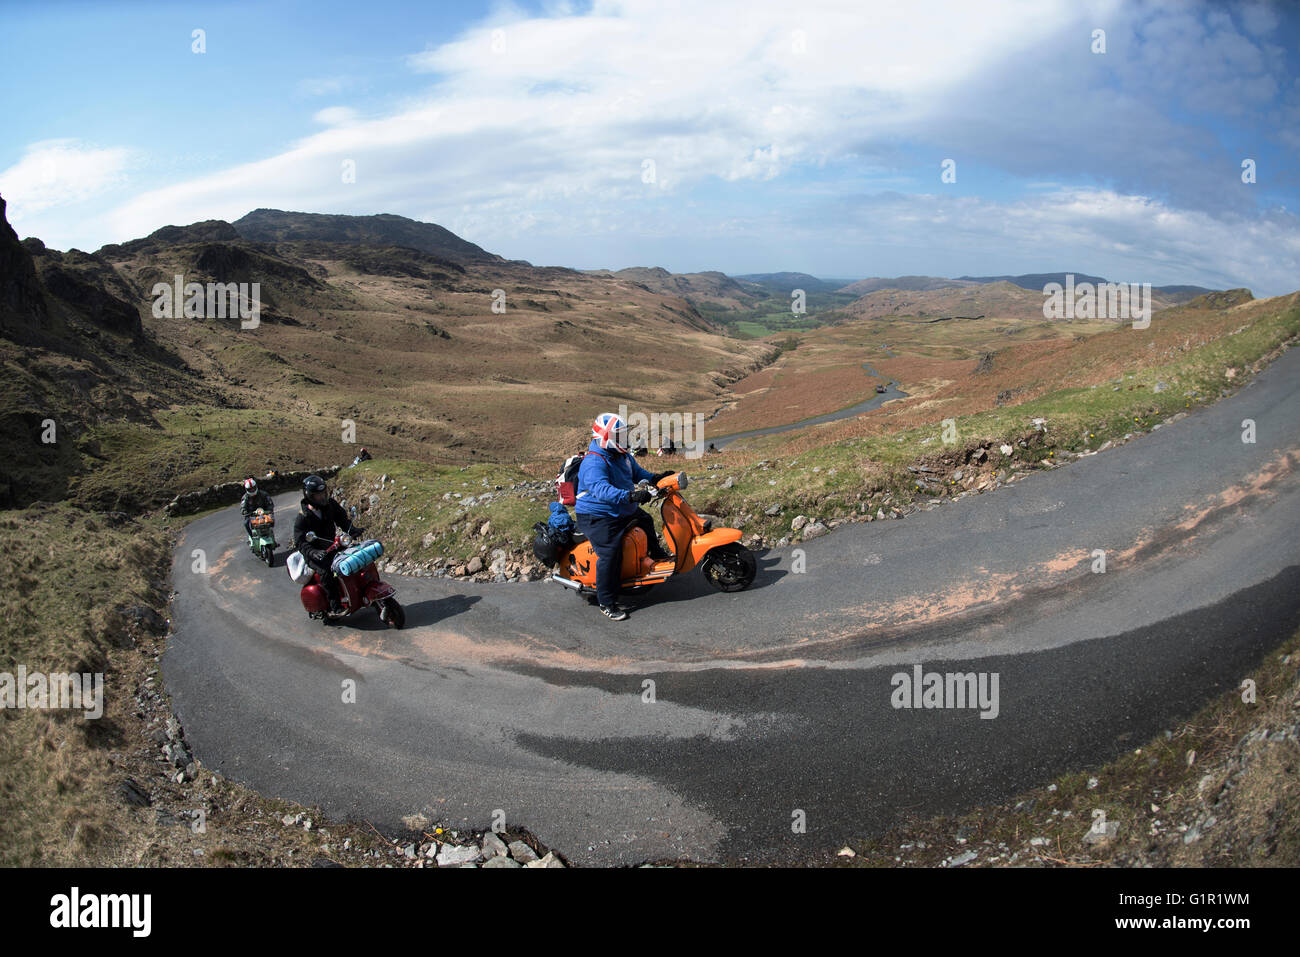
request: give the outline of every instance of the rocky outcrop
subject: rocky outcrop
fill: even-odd
[[[97,256],[74,249],[64,253],[47,249],[41,244],[39,253],[33,257],[38,275],[48,294],[66,304],[87,320],[106,329],[138,338],[144,333],[136,295],[107,261]]]
[[[1189,301],[1186,305],[1190,308],[1201,308],[1221,310],[1252,301],[1254,297],[1250,290],[1245,288],[1239,288],[1217,292],[1212,292]]]
[[[23,330],[45,328],[48,324],[48,312],[30,250],[19,242],[17,235],[8,222],[5,213],[6,201],[0,196],[0,334],[10,335]]]
[[[148,236],[121,244],[107,244],[95,254],[110,261],[120,261],[130,259],[137,255],[157,253],[166,246],[210,242],[236,241],[240,239],[239,233],[230,223],[220,220],[210,220],[183,226],[168,225],[156,230]]]

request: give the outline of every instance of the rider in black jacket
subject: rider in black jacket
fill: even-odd
[[[251,523],[251,517],[259,507],[269,514],[274,514],[274,502],[270,495],[264,490],[259,489],[254,479],[249,478],[244,481],[245,493],[241,500],[241,511],[247,535],[252,538]]]
[[[336,527],[340,527],[353,537],[358,536],[365,530],[353,524],[348,513],[329,495],[325,481],[316,475],[309,475],[303,482],[304,494],[294,525],[293,544],[312,568],[318,572],[330,602],[330,613],[337,614],[341,609],[339,602],[339,586],[330,566],[332,556],[328,552],[336,535]],[[315,542],[307,542],[308,531],[315,533]]]

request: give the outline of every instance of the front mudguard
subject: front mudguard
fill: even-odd
[[[719,546],[739,541],[742,537],[742,533],[739,529],[723,528],[707,532],[692,539],[689,547],[690,565],[680,568],[679,572],[687,570],[697,565],[709,551]]]
[[[303,586],[300,592],[300,599],[304,608],[310,616],[321,615],[327,612],[329,608],[329,601],[324,589],[321,585],[313,582]]]

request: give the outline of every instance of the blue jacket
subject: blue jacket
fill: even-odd
[[[640,466],[632,455],[617,453],[609,449],[601,449],[597,440],[593,438],[589,447],[589,452],[579,468],[575,508],[576,513],[596,517],[624,517],[632,515],[639,507],[628,499],[637,481],[653,479],[653,474]]]

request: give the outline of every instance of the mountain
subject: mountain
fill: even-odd
[[[720,273],[700,273],[681,282],[649,275],[661,292],[633,279],[505,260],[436,227],[397,217],[318,217],[260,211],[233,223],[213,221],[170,227],[90,253],[49,249],[36,237],[20,241],[4,219],[0,198],[0,385],[7,403],[0,415],[0,507],[61,499],[98,509],[140,510],[159,507],[176,494],[276,468],[286,471],[350,461],[360,443],[379,456],[458,467],[481,461],[544,463],[539,473],[553,474],[554,458],[585,445],[593,415],[626,404],[633,409],[716,408],[729,384],[772,360],[775,346],[730,337],[679,293],[708,290],[726,298],[746,289]],[[233,313],[216,311],[220,288],[258,285],[259,323],[245,328]],[[206,291],[168,309],[156,286],[172,287],[176,275]],[[355,428],[356,445],[343,440],[346,422]],[[58,440],[43,440],[52,422]]]
[[[1067,272],[1058,273],[1026,274],[1017,276],[959,277],[963,281],[984,284],[1000,282],[1009,282],[1022,288],[1041,291],[1048,283],[1065,284]],[[1104,278],[1076,272],[1068,274],[1074,276],[1074,284],[1089,283],[1095,284],[1107,282]]]
[[[920,319],[931,319],[952,317],[1014,319],[1043,321],[1044,298],[1042,287],[1029,287],[1003,280],[986,283],[967,282],[957,286],[918,290],[910,290],[885,287],[863,295],[838,311],[850,318],[875,318],[883,316],[914,316]],[[1186,294],[1168,295],[1153,288],[1150,304],[1153,312],[1183,303],[1195,297]]]
[[[964,280],[979,283],[1009,282],[1026,289],[1041,291],[1049,283],[1065,284],[1067,273],[1026,274],[1015,276],[977,277],[960,277]],[[1153,296],[1157,297],[1167,305],[1181,304],[1215,291],[1209,288],[1192,285],[1152,286]],[[1100,284],[1108,282],[1104,278],[1081,273],[1071,273],[1075,285],[1082,283]]]
[[[843,287],[844,282],[822,279],[805,273],[795,272],[777,272],[773,273],[748,274],[735,277],[736,279],[757,284],[787,299],[793,289],[801,288],[807,293],[824,293],[835,292]]]
[[[956,280],[926,276],[903,276],[894,278],[883,278],[879,277],[864,279],[839,288],[839,292],[862,296],[883,289],[918,291],[926,291],[961,288],[978,284],[974,281]]]
[[[49,317],[43,293],[30,252],[19,240],[17,235],[7,221],[5,200],[0,196],[0,334],[12,338],[18,336],[25,338],[31,333],[38,332],[48,325]]]
[[[587,270],[588,275],[606,276],[634,283],[649,291],[680,298],[694,305],[704,305],[728,309],[746,309],[767,296],[767,291],[752,284],[744,283],[717,271],[682,274],[672,273],[661,267],[630,267],[615,271],[605,270]]]
[[[124,429],[144,433],[156,424],[154,414],[160,409],[188,403],[218,404],[221,396],[192,372],[174,352],[159,344],[143,325],[138,291],[103,257],[74,249],[62,252],[48,248],[36,237],[19,242],[5,215],[5,200],[0,196],[0,390],[7,398],[0,416],[0,508],[73,497],[82,478],[107,459],[104,450],[114,444]],[[98,508],[134,508],[145,504],[142,498],[87,489],[80,502]],[[162,463],[153,461],[140,470],[141,486],[159,478]]]
[[[362,216],[304,213],[261,208],[247,214],[231,224],[241,239],[263,242],[306,241],[408,247],[462,264],[504,262],[503,258],[490,253],[436,224],[421,222],[393,214]]]

